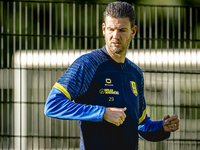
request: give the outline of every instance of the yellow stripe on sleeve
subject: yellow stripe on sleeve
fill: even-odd
[[[56,82],[54,86],[53,87],[59,90],[70,100],[71,100],[71,97],[68,91],[60,84]]]
[[[145,110],[144,110],[142,115],[139,119],[139,124],[145,119],[146,115],[146,107]]]

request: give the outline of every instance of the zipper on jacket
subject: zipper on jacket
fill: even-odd
[[[124,97],[125,102],[127,103],[128,101],[126,94],[126,91],[124,77],[124,72],[123,72],[125,64],[123,62],[121,65],[120,63],[121,72],[122,84]]]
[[[124,68],[124,63],[121,63],[120,66],[120,67],[123,72]]]

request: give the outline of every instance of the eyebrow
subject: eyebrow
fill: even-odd
[[[129,29],[125,28],[121,28],[117,30],[126,30],[127,31]],[[113,29],[115,28],[109,27],[106,28],[109,29]]]

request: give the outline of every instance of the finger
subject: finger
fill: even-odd
[[[170,128],[179,127],[179,123],[176,123],[168,125],[169,127]]]
[[[171,127],[170,128],[171,131],[173,132],[179,129],[179,124],[177,124]]]
[[[124,116],[120,116],[120,118],[123,122],[125,120]]]
[[[119,122],[121,124],[123,124],[123,120],[120,119]]]
[[[166,118],[170,118],[170,116],[169,115],[165,116],[164,115],[164,120],[168,119]]]
[[[125,107],[124,106],[123,111],[126,111],[128,109]]]
[[[123,122],[120,118],[115,124],[117,126],[121,125]]]
[[[123,117],[125,120],[126,116],[125,112],[121,113],[123,114]]]
[[[124,120],[126,117],[125,111],[127,110],[126,106],[125,108],[120,109],[122,110],[122,116],[120,116],[123,121],[124,121]]]
[[[174,126],[175,127],[179,127],[179,123],[175,123]]]
[[[125,111],[127,110],[126,106],[123,110],[123,112],[124,110],[123,115],[125,119],[126,117]]]
[[[168,115],[166,116],[165,116],[163,120],[164,120],[164,125],[168,125],[169,123],[167,119],[171,117]]]
[[[126,113],[125,115],[124,111],[120,117],[122,121],[124,121],[126,117]]]
[[[166,119],[165,122],[168,122],[178,119],[178,116],[176,115],[172,115],[171,117]]]
[[[178,124],[179,123],[179,119],[177,119],[170,122],[172,124]]]
[[[119,126],[121,124],[119,123],[115,123],[116,126]]]

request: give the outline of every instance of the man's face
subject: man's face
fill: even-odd
[[[131,26],[131,24],[129,19],[128,17],[124,18],[115,18],[108,16],[105,19],[105,24],[104,22],[102,26],[103,30],[103,33],[105,37],[106,44],[106,48],[108,51],[109,52],[122,55],[125,56],[130,42],[131,38],[133,38],[136,32],[137,28],[135,25],[132,29]]]

